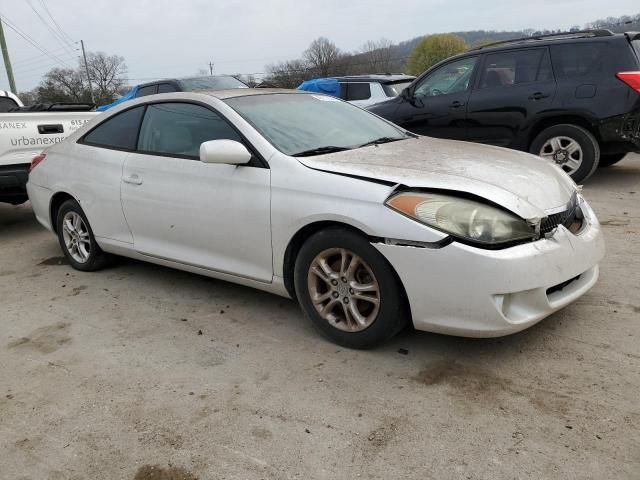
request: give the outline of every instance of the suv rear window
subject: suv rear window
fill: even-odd
[[[551,47],[552,51],[552,60],[556,77],[561,78],[591,77],[598,76],[603,73],[605,60],[606,48],[606,44],[602,43],[585,42],[581,44],[571,44],[555,45]]]
[[[136,97],[141,97],[155,94],[157,93],[158,85],[154,84],[155,85],[151,85],[139,88]]]
[[[638,58],[639,64],[640,62],[640,40],[635,40],[631,42],[633,46],[635,51]]]
[[[341,92],[340,97],[348,101],[366,100],[371,97],[371,93],[370,84],[361,82],[357,83],[345,82],[347,83],[341,83]]]

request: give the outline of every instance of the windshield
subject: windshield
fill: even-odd
[[[276,148],[287,155],[293,155],[324,149],[316,154],[359,147],[365,144],[379,140],[392,141],[407,138],[406,134],[396,127],[357,107],[333,97],[322,95],[299,93],[301,94],[265,94],[230,98],[224,101],[235,110]]]
[[[231,76],[207,76],[201,77],[187,78],[178,80],[183,91],[208,90],[218,90],[240,88],[249,88],[244,83]]]
[[[383,88],[385,92],[388,97],[395,97],[400,95],[402,91],[410,85],[413,81],[404,81],[398,82],[393,83],[383,84]]]
[[[635,50],[639,61],[640,61],[640,40],[634,40],[631,42]]]

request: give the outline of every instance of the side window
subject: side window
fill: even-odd
[[[134,150],[136,146],[136,139],[140,125],[144,108],[142,105],[125,111],[114,116],[101,123],[82,138],[82,143],[108,148],[128,150]]]
[[[447,64],[442,66],[424,78],[417,86],[415,90],[416,97],[426,97],[463,92],[468,89],[475,65],[477,62],[478,57],[468,57]]]
[[[535,82],[541,82],[551,80],[551,72],[549,59],[546,49],[525,49],[492,54],[486,55],[480,81],[480,88],[502,87]]]
[[[369,83],[358,82],[360,83],[347,83],[342,85],[346,85],[346,100],[349,101],[366,100],[371,98],[371,89]]]
[[[136,97],[141,97],[156,94],[158,89],[158,85],[157,84],[155,85],[151,85],[139,88]]]
[[[179,90],[173,85],[167,83],[163,83],[158,86],[158,90],[157,93],[166,93],[175,92]]]
[[[12,99],[7,97],[0,97],[0,113],[4,113],[8,112],[13,108],[14,108],[18,107],[17,103]]]
[[[160,103],[148,105],[143,121],[137,146],[139,151],[199,159],[199,150],[202,143],[209,140],[226,139],[242,141],[238,133],[218,114],[202,106],[188,103]]]
[[[588,42],[580,44],[573,44],[555,45],[551,47],[553,65],[555,73],[558,78],[567,78],[590,77],[599,76],[604,71],[604,67],[606,51],[606,44],[602,43],[597,43]]]

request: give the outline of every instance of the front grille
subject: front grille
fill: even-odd
[[[562,225],[568,228],[573,224],[580,210],[577,199],[577,195],[574,194],[571,200],[567,206],[567,209],[561,212],[549,215],[541,221],[540,233],[543,235],[547,234],[553,231],[558,225]]]

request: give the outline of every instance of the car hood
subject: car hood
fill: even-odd
[[[419,137],[405,140],[318,156],[296,158],[305,166],[319,170],[390,182],[416,188],[440,189],[470,193],[500,205],[526,219],[545,217],[551,211],[567,205],[576,189],[576,185],[567,174],[550,162],[529,154],[502,148],[465,142]]]

